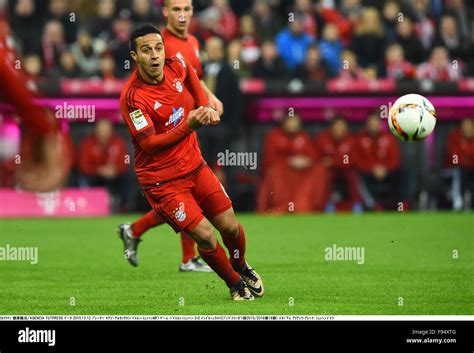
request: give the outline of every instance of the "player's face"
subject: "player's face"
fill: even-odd
[[[105,120],[99,120],[96,125],[95,133],[97,138],[100,143],[104,144],[108,143],[109,140],[113,133],[113,128],[111,123],[109,120],[103,119]]]
[[[404,58],[402,48],[397,45],[393,45],[395,46],[391,46],[387,51],[387,61],[390,63],[399,63],[403,62]]]
[[[163,77],[163,70],[165,58],[165,52],[162,38],[159,34],[151,33],[136,39],[137,50],[131,53],[132,58],[137,62],[140,72],[145,80],[154,83],[161,81]]]
[[[190,23],[193,12],[192,0],[170,0],[168,6],[163,7],[163,13],[166,18],[167,16],[168,25],[175,31],[179,33],[186,33]]]
[[[216,62],[221,60],[224,56],[224,49],[222,41],[220,39],[212,37],[206,41],[206,51],[208,55],[208,60],[211,62]]]
[[[443,68],[448,65],[449,61],[448,53],[445,48],[439,47],[441,48],[434,49],[433,51],[431,60],[434,66],[441,68]]]
[[[474,136],[474,121],[470,119],[464,119],[461,124],[461,131],[463,135],[467,138],[472,138],[470,137]]]
[[[381,129],[381,125],[380,120],[377,115],[372,115],[368,118],[367,123],[367,129],[369,133],[373,135],[377,135],[380,131]]]
[[[298,115],[294,115],[294,116],[286,118],[283,123],[283,128],[286,132],[290,134],[294,134],[298,133],[301,129],[301,120],[299,116]]]
[[[338,120],[332,125],[331,129],[331,133],[334,139],[338,141],[343,139],[347,134],[348,130],[347,124],[343,121],[342,120]]]

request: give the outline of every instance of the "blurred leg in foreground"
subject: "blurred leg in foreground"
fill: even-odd
[[[34,96],[28,87],[28,79],[21,70],[17,70],[15,65],[16,57],[14,49],[8,44],[12,42],[8,25],[0,19],[0,96],[4,102],[11,104],[20,118],[22,134],[21,138],[20,159],[15,177],[17,186],[27,191],[46,192],[58,189],[65,184],[69,171],[71,162],[68,158],[68,154],[64,152],[65,140],[52,113],[38,106],[34,101]]]

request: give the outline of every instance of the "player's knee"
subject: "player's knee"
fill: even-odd
[[[237,237],[239,232],[239,225],[238,221],[234,218],[233,220],[230,220],[226,222],[221,226],[219,230],[223,237]]]
[[[201,227],[197,235],[196,243],[197,242],[199,247],[209,249],[214,249],[216,246],[216,238],[214,234],[213,230],[211,226]]]

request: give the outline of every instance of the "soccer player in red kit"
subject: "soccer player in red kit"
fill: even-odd
[[[252,300],[254,296],[261,297],[265,291],[260,277],[245,261],[245,234],[233,211],[232,204],[221,184],[203,159],[198,145],[195,131],[200,127],[217,124],[220,120],[217,112],[209,106],[208,100],[192,67],[185,61],[176,57],[165,58],[163,39],[159,30],[150,25],[145,25],[133,30],[131,37],[131,55],[138,67],[125,86],[120,98],[121,113],[133,138],[135,157],[135,169],[138,180],[151,206],[176,232],[185,231],[197,242],[199,253],[204,261],[223,279],[229,288],[232,300]],[[212,226],[219,231],[230,255],[229,260],[224,250],[215,237]]]
[[[13,36],[2,10],[0,8],[0,102],[5,102],[13,106],[15,113],[19,116],[22,129],[20,152],[21,162],[15,168],[15,185],[24,190],[39,192],[51,192],[59,189],[66,184],[72,162],[72,151],[68,143],[70,139],[61,129],[57,119],[55,119],[53,112],[43,107],[38,106],[34,99],[38,98],[31,88],[35,85],[22,70],[18,70],[16,63],[18,57],[15,50]]]
[[[316,153],[316,159],[326,166],[327,170],[326,187],[323,189],[327,191],[326,200],[327,200],[325,210],[332,213],[336,207],[335,203],[331,200],[330,196],[336,181],[341,181],[345,183],[348,196],[354,212],[360,212],[362,209],[359,187],[359,183],[357,167],[358,165],[356,145],[356,140],[349,130],[347,122],[341,117],[336,117],[331,123],[330,128],[320,133],[315,137],[314,142]]]
[[[468,194],[469,191],[474,192],[474,120],[471,118],[464,118],[461,122],[459,127],[450,132],[447,141],[445,167],[449,168],[446,172],[451,175],[451,191],[453,199],[453,210],[460,211],[463,207],[469,207]]]
[[[199,44],[197,38],[187,32],[193,13],[192,0],[166,0],[163,9],[163,14],[167,19],[167,27],[161,32],[165,43],[166,56],[175,56],[189,62],[192,67],[201,81],[201,85],[204,90],[209,101],[209,105],[222,115],[223,111],[222,103],[207,87],[202,79],[203,73],[199,56]],[[137,250],[140,238],[145,232],[151,228],[165,223],[165,220],[153,210],[152,210],[131,224],[124,223],[119,226],[119,232],[122,239],[126,237],[132,237],[135,241],[132,247],[126,250],[126,256],[130,264],[134,266],[138,266]],[[178,270],[185,272],[208,272],[212,271],[209,267],[202,263],[196,253],[194,240],[184,232],[181,232],[182,260]]]

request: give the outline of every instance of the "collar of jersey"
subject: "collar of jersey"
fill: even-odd
[[[182,41],[187,41],[188,37],[189,36],[183,37],[185,38],[180,37],[171,31],[166,27],[165,30],[171,35]]]

